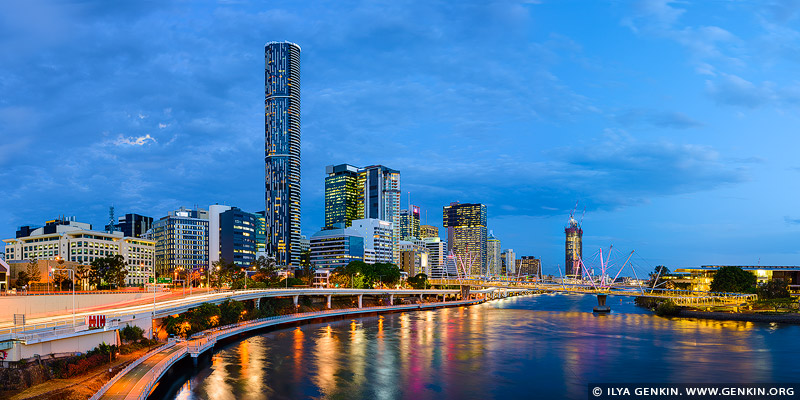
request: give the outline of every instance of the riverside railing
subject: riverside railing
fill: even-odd
[[[122,377],[153,355],[154,355],[175,345],[176,341],[171,341],[166,344],[159,347],[147,353],[127,366],[113,377],[96,393],[89,400],[96,400],[106,393],[108,389]]]
[[[484,300],[459,300],[461,301],[440,302],[409,305],[382,306],[359,308],[354,308],[298,313],[264,318],[236,323],[209,329],[194,335],[184,345],[184,349],[161,361],[142,378],[147,380],[137,398],[141,400],[145,400],[156,383],[175,361],[185,356],[192,350],[198,351],[207,344],[211,342],[215,343],[217,339],[224,338],[251,330],[273,325],[266,322],[282,323],[298,321],[326,315],[332,316],[359,313],[368,313],[376,311],[401,310],[409,310],[431,308],[442,306],[454,306],[479,303]],[[108,383],[102,387],[103,393],[98,392],[92,399],[99,399],[114,383]],[[138,359],[137,366],[159,352],[153,351]],[[124,374],[119,374],[114,378],[114,382],[118,381]],[[134,367],[130,367],[125,373],[131,372]],[[137,383],[134,388],[141,386]]]

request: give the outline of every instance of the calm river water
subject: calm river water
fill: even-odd
[[[796,362],[800,359],[800,326],[687,319],[664,319],[633,305],[631,298],[610,297],[611,315],[594,315],[591,311],[597,300],[591,295],[537,295],[493,301],[477,306],[404,313],[312,324],[259,334],[218,349],[215,354],[192,371],[190,362],[171,375],[159,391],[159,397],[183,399],[288,399],[311,398],[336,399],[431,399],[587,398],[587,383],[796,382],[797,376]]]

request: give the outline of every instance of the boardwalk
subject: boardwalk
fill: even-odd
[[[265,318],[216,328],[206,331],[186,341],[174,341],[144,356],[135,363],[123,370],[101,389],[92,399],[110,399],[123,400],[146,399],[165,372],[176,362],[188,355],[195,357],[212,348],[220,340],[250,331],[276,325],[311,320],[323,317],[334,317],[339,316],[401,311],[406,310],[411,311],[415,310],[468,305],[482,302],[484,300],[460,300],[454,301],[404,305],[358,308],[312,312]]]

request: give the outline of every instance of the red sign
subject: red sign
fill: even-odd
[[[101,328],[105,326],[106,319],[105,315],[91,315],[86,317],[87,321],[87,323],[90,329],[97,328]]]

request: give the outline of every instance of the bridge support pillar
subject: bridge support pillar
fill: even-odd
[[[260,303],[261,298],[258,298],[254,299],[254,309],[259,309]]]
[[[326,296],[327,300],[327,308],[330,309],[331,307],[331,301],[332,295],[328,295]]]
[[[363,295],[358,295],[358,308],[362,308],[362,303]]]
[[[597,296],[598,302],[598,306],[593,307],[593,311],[599,313],[607,313],[611,311],[609,306],[606,305],[606,301],[607,295],[605,294],[598,294]]]
[[[393,305],[394,294],[390,294],[389,297],[389,302],[390,304],[388,305]]]
[[[470,286],[468,285],[462,285],[460,286],[461,292],[461,300],[468,300],[470,297]]]
[[[299,301],[299,295],[295,295],[294,297],[293,295],[293,303],[295,307],[298,307]]]

